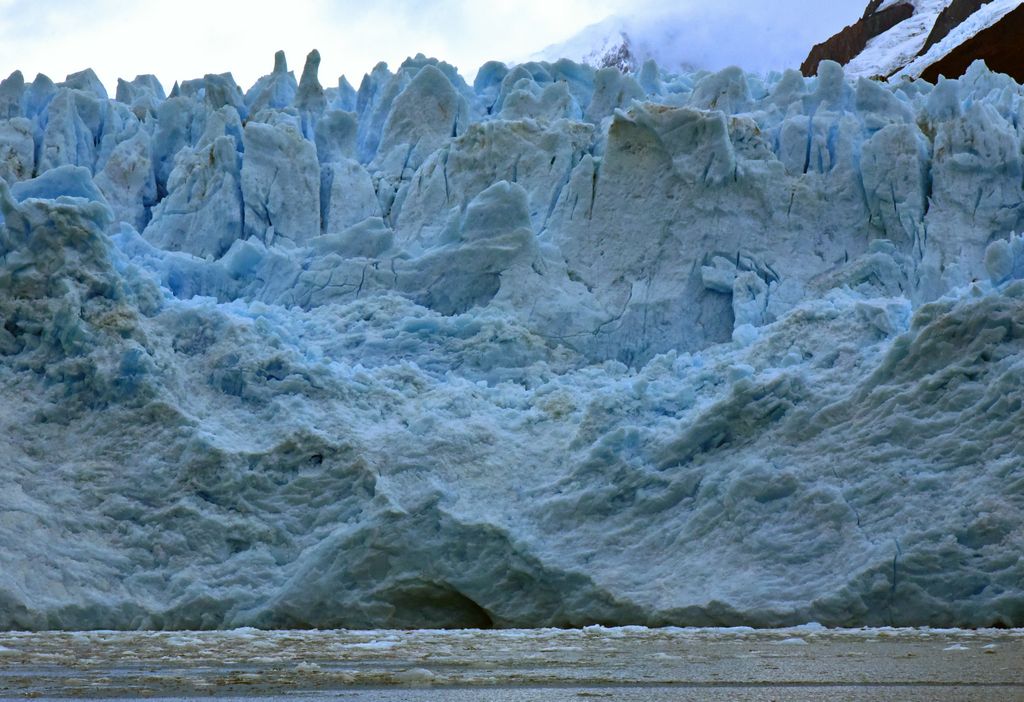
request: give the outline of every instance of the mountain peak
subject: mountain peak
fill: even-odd
[[[589,26],[565,42],[551,45],[530,57],[530,59],[552,61],[565,58],[597,68],[605,68],[612,67],[626,73],[637,71],[646,59],[651,57],[648,52],[637,51],[636,43],[631,39],[631,31],[628,18],[619,16],[612,16],[600,22]]]

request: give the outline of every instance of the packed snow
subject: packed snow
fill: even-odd
[[[942,11],[951,4],[952,0],[916,0],[912,4],[915,8],[912,16],[871,40],[862,52],[844,67],[849,76],[877,77],[887,77],[912,62],[924,46],[929,34]],[[894,5],[898,4],[897,0],[889,0],[881,5],[875,12],[880,12]],[[933,62],[921,66],[921,71]]]
[[[967,39],[992,26],[1012,11],[1021,6],[1020,0],[993,0],[982,6],[966,20],[953,29],[944,39],[934,45],[926,52],[905,65],[896,73],[895,78],[919,76],[926,68],[942,59]]]
[[[938,62],[966,40],[996,23],[1021,4],[1020,0],[993,0],[985,3],[969,17],[958,25],[944,38],[923,52],[926,41],[940,14],[951,5],[952,0],[913,0],[914,12],[912,16],[870,40],[864,50],[844,66],[846,74],[851,77],[880,77],[898,81],[919,77],[928,67]],[[888,0],[877,7],[877,13],[906,0]]]
[[[169,94],[150,76],[121,82],[112,101],[90,71],[62,83],[11,75],[0,92],[0,450],[5,459],[0,505],[0,629],[662,625],[1024,625],[1024,269],[1021,86],[976,64],[962,79],[939,84],[851,81],[830,61],[810,80],[793,71],[759,78],[736,69],[673,76],[648,63],[632,75],[570,63],[485,64],[471,85],[447,64],[418,56],[393,71],[380,64],[359,85],[321,86],[314,51],[298,81],[279,55],[272,73],[244,92],[227,73],[180,83]]]

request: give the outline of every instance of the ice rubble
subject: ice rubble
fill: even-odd
[[[392,72],[381,64],[359,86],[321,87],[314,52],[297,82],[279,54],[273,72],[244,94],[229,75],[208,75],[164,91],[152,76],[121,82],[112,101],[90,71],[59,84],[14,74],[0,86],[0,265],[0,444],[5,460],[0,498],[0,628],[652,625],[1024,625],[1024,257],[1021,154],[1024,105],[1021,86],[978,65],[959,81],[892,85],[846,80],[839,65],[826,62],[813,80],[792,72],[760,79],[736,70],[675,76],[647,64],[636,76],[569,63],[486,64],[470,86],[451,66],[419,56]]]

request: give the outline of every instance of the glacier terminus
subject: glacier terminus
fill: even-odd
[[[245,91],[226,73],[163,87],[152,75],[119,82],[114,99],[88,69],[59,83],[14,73],[0,84],[0,629],[532,627],[601,625],[692,626],[1024,626],[1024,238],[1024,88],[978,62],[957,80],[854,79],[829,60],[809,79],[794,71],[758,76],[739,69],[671,75],[649,62],[630,74],[563,61],[483,65],[471,84],[449,64],[419,55],[393,70],[381,63],[358,85],[322,86],[314,51],[297,80],[279,53],[272,72]]]

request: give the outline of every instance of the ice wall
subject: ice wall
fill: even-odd
[[[227,73],[180,83],[168,95],[152,76],[119,83],[115,101],[88,70],[61,84],[14,74],[0,84],[0,449],[0,628],[67,628],[661,624],[1024,625],[1024,272],[1021,86],[978,65],[961,80],[897,85],[848,80],[827,61],[813,80],[792,72],[761,79],[734,69],[674,77],[649,64],[634,76],[562,62],[483,66],[471,86],[449,65],[418,56],[393,73],[381,64],[355,90],[345,81],[323,88],[314,51],[297,81],[279,53],[273,72],[244,93]]]

